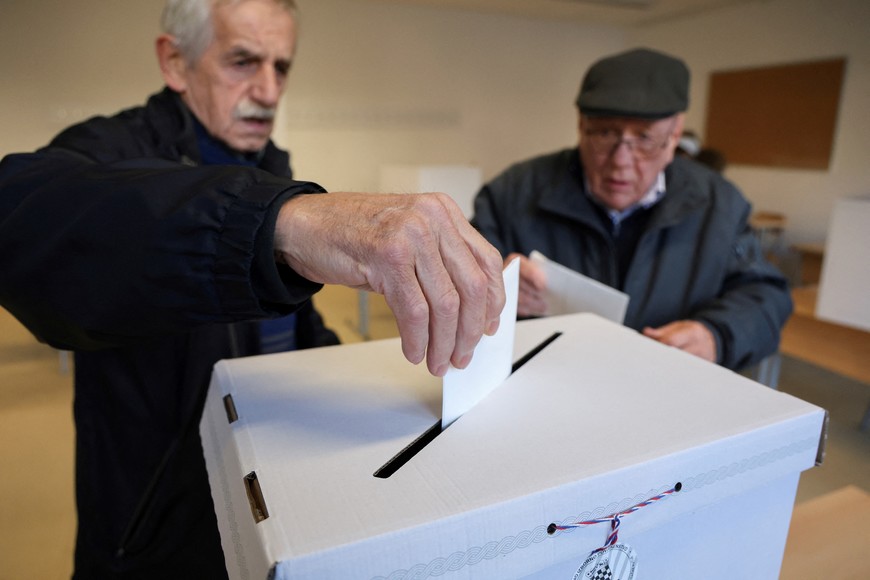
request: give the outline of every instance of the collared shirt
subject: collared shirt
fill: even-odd
[[[211,135],[198,119],[191,113],[202,163],[206,165],[242,165],[256,167],[262,160],[266,149],[251,153],[243,153],[235,151]]]

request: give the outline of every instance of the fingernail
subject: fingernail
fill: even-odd
[[[446,373],[449,367],[448,363],[444,363],[436,368],[434,375],[439,377],[443,377]]]
[[[462,369],[466,368],[469,364],[472,358],[472,354],[470,352],[469,354],[462,356],[459,361],[455,366],[458,368]]]
[[[486,335],[494,335],[497,331],[499,327],[500,323],[500,319],[495,319],[489,323],[486,330]]]

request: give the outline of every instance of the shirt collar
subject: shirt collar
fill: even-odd
[[[222,142],[210,135],[205,127],[195,116],[191,114],[201,158],[203,165],[238,165],[257,166],[262,160],[266,149],[251,153],[244,153],[233,150]]]

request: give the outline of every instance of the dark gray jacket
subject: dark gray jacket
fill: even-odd
[[[785,277],[763,257],[759,245],[748,224],[751,206],[736,188],[721,176],[691,161],[678,158],[665,171],[667,195],[653,208],[640,236],[621,289],[631,297],[624,323],[630,328],[656,327],[676,320],[689,319],[700,321],[713,331],[717,340],[718,362],[733,370],[756,363],[778,348],[780,331],[793,309]],[[475,200],[474,226],[505,255],[513,251],[526,255],[536,249],[551,259],[610,286],[620,288],[615,242],[584,190],[585,184],[576,147],[536,158],[512,166],[481,189]]]

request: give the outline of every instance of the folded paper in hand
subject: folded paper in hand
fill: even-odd
[[[531,260],[543,268],[547,279],[547,316],[587,312],[596,314],[622,325],[630,297],[622,292],[550,260],[538,251],[533,251],[530,256]]]

